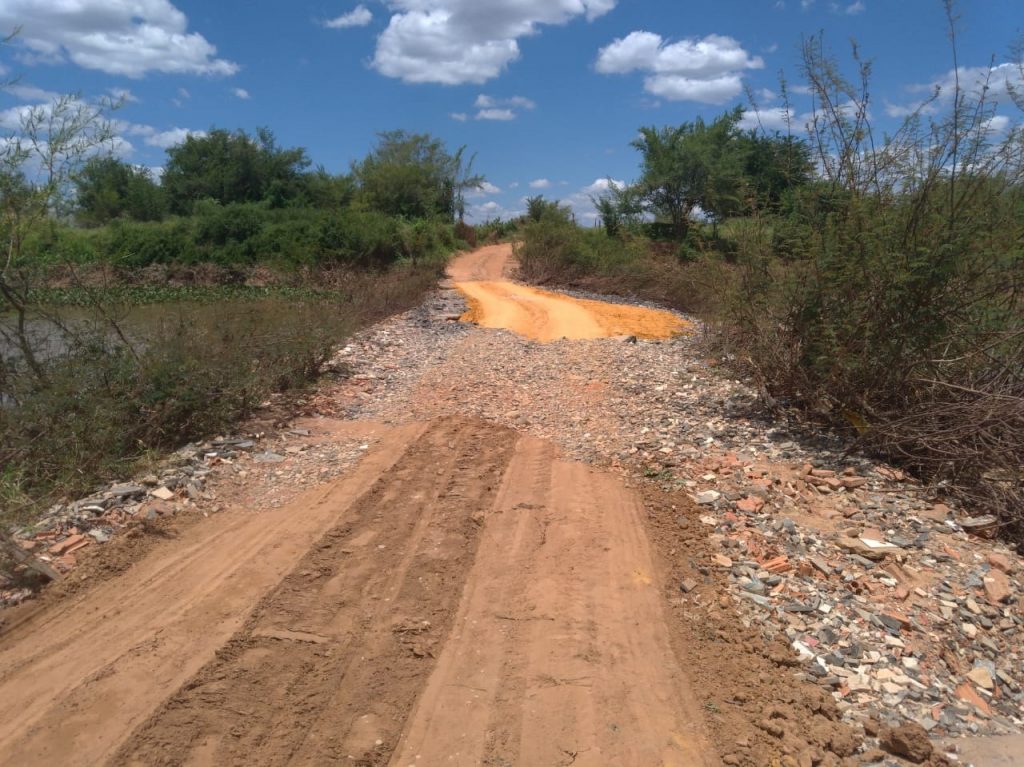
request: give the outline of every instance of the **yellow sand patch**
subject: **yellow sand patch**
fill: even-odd
[[[460,319],[465,322],[472,322],[483,327],[507,329],[531,339],[543,342],[561,339],[578,340],[632,335],[645,339],[664,339],[690,329],[690,324],[670,312],[577,298],[505,281],[486,281],[482,282],[459,282],[455,285],[467,298],[470,308]]]

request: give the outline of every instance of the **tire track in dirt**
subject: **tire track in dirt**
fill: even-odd
[[[558,461],[550,444],[529,437],[520,441],[487,526],[454,629],[391,763],[397,767],[444,764],[457,765],[704,765],[710,763],[701,715],[673,653],[637,498],[614,477],[577,464]]]
[[[382,434],[380,444],[363,461],[358,472],[342,481],[311,492],[280,509],[259,514],[225,513],[190,528],[179,537],[165,540],[135,566],[78,597],[48,607],[0,636],[0,764],[29,765],[41,764],[102,765],[126,736],[175,690],[202,667],[241,626],[260,598],[286,574],[325,530],[393,464],[425,429],[421,423],[395,429],[369,428]]]
[[[510,455],[516,434],[504,428],[454,419],[435,423],[351,510],[345,521],[324,536],[270,595],[262,601],[244,627],[207,666],[185,684],[123,747],[112,763],[123,765],[179,764],[318,765],[343,761],[365,765],[385,764],[448,632],[465,578],[472,565],[482,520],[491,505]]]

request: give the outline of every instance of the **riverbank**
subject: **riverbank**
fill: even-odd
[[[299,390],[321,376],[335,349],[349,334],[417,304],[436,283],[440,264],[399,264],[386,270],[273,273],[256,267],[234,285],[218,282],[226,273],[214,266],[178,276],[178,284],[157,285],[152,274],[132,273],[132,280],[113,281],[110,271],[76,272],[74,284],[62,284],[55,274],[39,290],[53,292],[54,300],[36,302],[25,334],[14,319],[2,328],[4,360],[0,388],[5,406],[0,411],[0,525],[26,524],[63,498],[74,498],[115,477],[127,475],[185,443],[230,429],[272,395]]]

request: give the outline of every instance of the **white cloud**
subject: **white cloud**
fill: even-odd
[[[518,39],[538,33],[540,26],[564,24],[579,16],[592,20],[612,10],[618,0],[386,0],[393,13],[387,27],[378,39],[372,66],[381,74],[411,83],[431,82],[450,85],[485,82],[496,77],[520,55]]]
[[[516,119],[516,113],[509,109],[502,109],[492,108],[490,109],[482,109],[478,111],[475,117],[476,120],[503,121],[510,121]]]
[[[232,91],[233,95],[239,99],[244,100],[249,100],[251,97],[250,93],[245,89],[243,88],[233,88]]]
[[[508,220],[516,218],[523,215],[525,211],[521,209],[508,209],[503,205],[495,201],[488,201],[483,203],[472,205],[467,208],[466,215],[467,220],[474,223],[481,223],[484,221],[499,218],[503,220]]]
[[[935,114],[951,105],[958,81],[961,92],[972,99],[979,98],[983,92],[986,101],[997,104],[1009,101],[1011,90],[1024,91],[1024,77],[1019,67],[1011,62],[993,66],[962,67],[958,70],[950,70],[932,82],[912,85],[905,90],[910,93],[926,94],[920,98],[904,104],[886,103],[885,112],[892,117],[905,117],[919,110],[925,114]]]
[[[355,9],[350,12],[329,20],[323,21],[323,26],[333,29],[337,29],[357,27],[362,27],[370,24],[373,18],[372,12],[360,3]]]
[[[6,92],[22,100],[36,103],[51,102],[59,98],[60,94],[42,89],[28,84],[14,83],[6,88]]]
[[[596,223],[598,216],[592,198],[599,197],[606,192],[613,186],[621,190],[627,186],[624,181],[606,178],[599,178],[559,202],[569,207],[578,221],[590,223]]]
[[[585,195],[592,195],[596,196],[604,193],[613,187],[620,190],[625,188],[626,184],[624,181],[620,180],[606,178],[596,179],[596,180],[588,186],[583,188],[581,193]]]
[[[107,89],[108,94],[116,101],[122,101],[125,103],[138,103],[139,99],[128,89],[124,88],[112,87]]]
[[[787,129],[787,119],[795,131],[800,127],[794,110],[783,107],[768,107],[770,108],[746,109],[738,125],[743,130],[763,128],[766,132],[783,131]]]
[[[1009,133],[1012,123],[1011,119],[1005,115],[996,115],[985,121],[984,127],[987,132],[1005,135]]]
[[[21,129],[26,118],[28,118],[35,106],[27,104],[23,104],[0,111],[0,127],[13,131],[17,131]]]
[[[468,116],[466,113],[458,112],[450,113],[450,117],[454,120],[460,122],[465,122],[468,120]]]
[[[544,178],[540,178],[529,182],[529,187],[532,189],[546,189],[550,188],[552,184],[548,179]]]
[[[510,189],[516,189],[520,186],[519,182],[513,182],[508,185],[509,190]]]
[[[475,101],[474,106],[479,109],[503,107],[510,108],[519,108],[529,110],[533,110],[536,106],[535,102],[525,97],[519,96],[514,96],[506,98],[497,98],[484,94],[480,94]]]
[[[516,119],[520,110],[532,110],[537,106],[532,100],[522,96],[502,97],[494,97],[487,94],[480,94],[474,102],[474,108],[478,110],[474,116],[474,120],[509,121]],[[469,117],[466,113],[455,113],[451,115],[455,120],[464,121]]]
[[[774,106],[746,110],[738,125],[742,130],[758,129],[763,128],[766,133],[785,132],[790,129],[796,134],[810,130],[816,115],[812,110],[799,113],[792,109],[787,109],[782,106]],[[852,100],[837,105],[837,112],[850,119],[854,119],[859,108]],[[871,120],[872,116],[870,109],[866,115],[867,119]]]
[[[862,13],[866,10],[866,4],[861,0],[856,0],[855,2],[851,3],[843,8],[843,13],[850,15],[856,15]]]
[[[641,71],[647,73],[644,83],[645,90],[654,95],[671,100],[687,100],[715,104],[721,104],[739,95],[742,90],[742,74],[745,69],[761,69],[765,64],[760,57],[752,56],[733,38],[714,34],[698,39],[687,39],[668,44],[659,34],[643,31],[635,31],[623,38],[617,39],[599,51],[595,67],[597,71],[606,74],[619,74]]]
[[[208,134],[204,131],[197,131],[181,128],[175,128],[165,131],[152,133],[145,138],[145,144],[165,149],[175,146],[184,142],[189,135],[200,138]]]
[[[238,71],[238,64],[216,57],[216,48],[200,34],[187,32],[187,17],[167,0],[4,0],[0,4],[0,28],[22,27],[19,43],[32,61],[59,62],[67,59],[84,68],[99,70],[110,74],[138,78],[152,71],[189,74],[230,75]]]
[[[502,190],[491,182],[484,181],[479,187],[469,192],[469,196],[479,197],[492,195],[501,193]]]

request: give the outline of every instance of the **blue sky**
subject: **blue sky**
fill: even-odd
[[[6,76],[19,75],[18,83],[0,98],[0,127],[15,129],[19,108],[74,90],[87,98],[122,92],[129,98],[119,113],[123,157],[136,164],[160,168],[166,146],[205,129],[270,127],[284,146],[305,146],[315,162],[336,173],[369,151],[378,131],[400,128],[435,134],[453,146],[468,145],[489,182],[487,191],[474,197],[472,214],[477,218],[519,211],[525,194],[540,194],[570,202],[585,217],[588,192],[599,189],[604,179],[631,180],[637,175],[638,155],[628,145],[640,125],[676,124],[745,103],[744,87],[756,92],[766,125],[779,125],[778,72],[798,87],[800,37],[823,30],[827,42],[846,59],[851,37],[874,64],[871,115],[878,126],[894,128],[906,107],[923,98],[931,86],[949,82],[952,66],[940,0],[721,0],[701,3],[678,0],[362,0],[292,0],[0,0],[0,29],[22,28],[19,39],[0,53]],[[1005,81],[1020,77],[1008,64],[1010,46],[1024,31],[1022,0],[974,0],[959,3],[960,64],[968,81],[996,61],[995,96],[1005,98]],[[810,103],[797,92],[793,103],[797,120]]]

